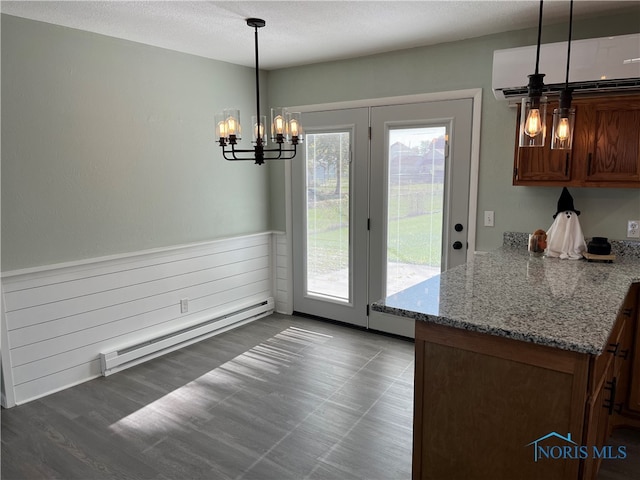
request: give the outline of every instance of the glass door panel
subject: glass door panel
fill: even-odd
[[[350,160],[351,143],[349,130],[323,133],[308,133],[306,137],[306,248],[306,294],[349,303],[351,297],[350,290],[351,267],[350,240]]]
[[[443,224],[446,133],[446,126],[431,126],[429,127],[401,128],[389,129],[387,216],[387,243],[386,294],[391,295],[440,273],[442,260],[442,232]]]
[[[332,111],[304,112],[302,118],[305,129],[305,141],[301,149],[301,158],[291,161],[293,284],[293,311],[321,317],[364,327],[367,327],[368,221],[368,173],[369,169],[368,146],[368,124],[369,112],[367,107]]]
[[[462,99],[372,107],[371,114],[370,225],[369,300],[376,301],[415,285],[443,271],[465,262],[468,238],[471,143],[473,99]],[[379,313],[371,310],[368,323],[369,328],[404,336],[414,336],[414,320]]]

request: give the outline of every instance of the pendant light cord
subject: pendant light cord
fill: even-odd
[[[538,36],[536,53],[536,57],[535,74],[538,75],[539,71],[539,62],[541,43],[542,22],[543,12],[543,0],[540,0],[539,17],[538,32]]]
[[[568,42],[567,55],[566,74],[565,85],[565,89],[568,89],[569,79],[570,55],[571,50],[572,30],[573,5],[573,0],[570,0],[570,6],[569,29]]]

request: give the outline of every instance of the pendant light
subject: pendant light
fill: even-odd
[[[523,98],[521,107],[519,147],[544,147],[546,132],[546,117],[547,97],[542,95],[544,85],[543,80],[544,74],[539,74],[539,62],[541,42],[542,21],[543,9],[543,0],[540,0],[539,14],[538,35],[536,54],[535,73],[528,76],[529,80],[528,89],[528,96]]]
[[[573,0],[570,0],[569,33],[568,38],[567,57],[565,87],[560,93],[559,108],[554,109],[553,116],[553,126],[551,144],[551,149],[564,150],[571,150],[572,144],[575,120],[575,108],[571,108],[572,95],[572,91],[569,87],[570,51],[571,47],[572,27],[573,4]]]
[[[266,116],[260,114],[259,66],[258,53],[258,29],[266,25],[265,20],[256,18],[248,18],[245,23],[254,29],[255,55],[256,109],[256,115],[252,117],[251,128],[253,148],[249,149],[236,148],[237,143],[241,138],[240,111],[236,109],[227,109],[216,115],[216,137],[226,160],[244,160],[253,161],[259,165],[264,164],[265,160],[290,159],[295,157],[298,144],[302,143],[303,133],[299,112],[290,112],[283,108],[271,108],[271,139],[277,146],[273,148],[266,148],[267,143],[266,130]]]

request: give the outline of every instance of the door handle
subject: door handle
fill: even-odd
[[[452,246],[452,247],[454,250],[458,250],[462,249],[463,245],[460,241],[455,241]]]

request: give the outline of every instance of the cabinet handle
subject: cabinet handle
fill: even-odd
[[[627,360],[629,357],[629,355],[630,349],[620,350],[620,355],[619,355],[623,360]]]
[[[607,351],[607,353],[612,353],[614,357],[618,355],[618,351],[620,346],[619,342],[614,344],[612,343],[608,345],[610,347]]]
[[[588,154],[587,165],[587,174],[590,175],[591,173],[591,169],[592,153],[590,153]]]
[[[604,401],[602,406],[608,410],[609,415],[611,415],[615,412],[616,413],[621,413],[623,406],[623,402],[616,403],[616,396],[617,378],[615,377],[610,381],[605,382],[604,390],[610,391],[610,397]]]
[[[566,153],[565,166],[565,176],[568,176],[569,160],[569,153]]]
[[[624,316],[631,317],[633,309],[630,307],[631,308],[626,308],[622,310],[622,313]]]

